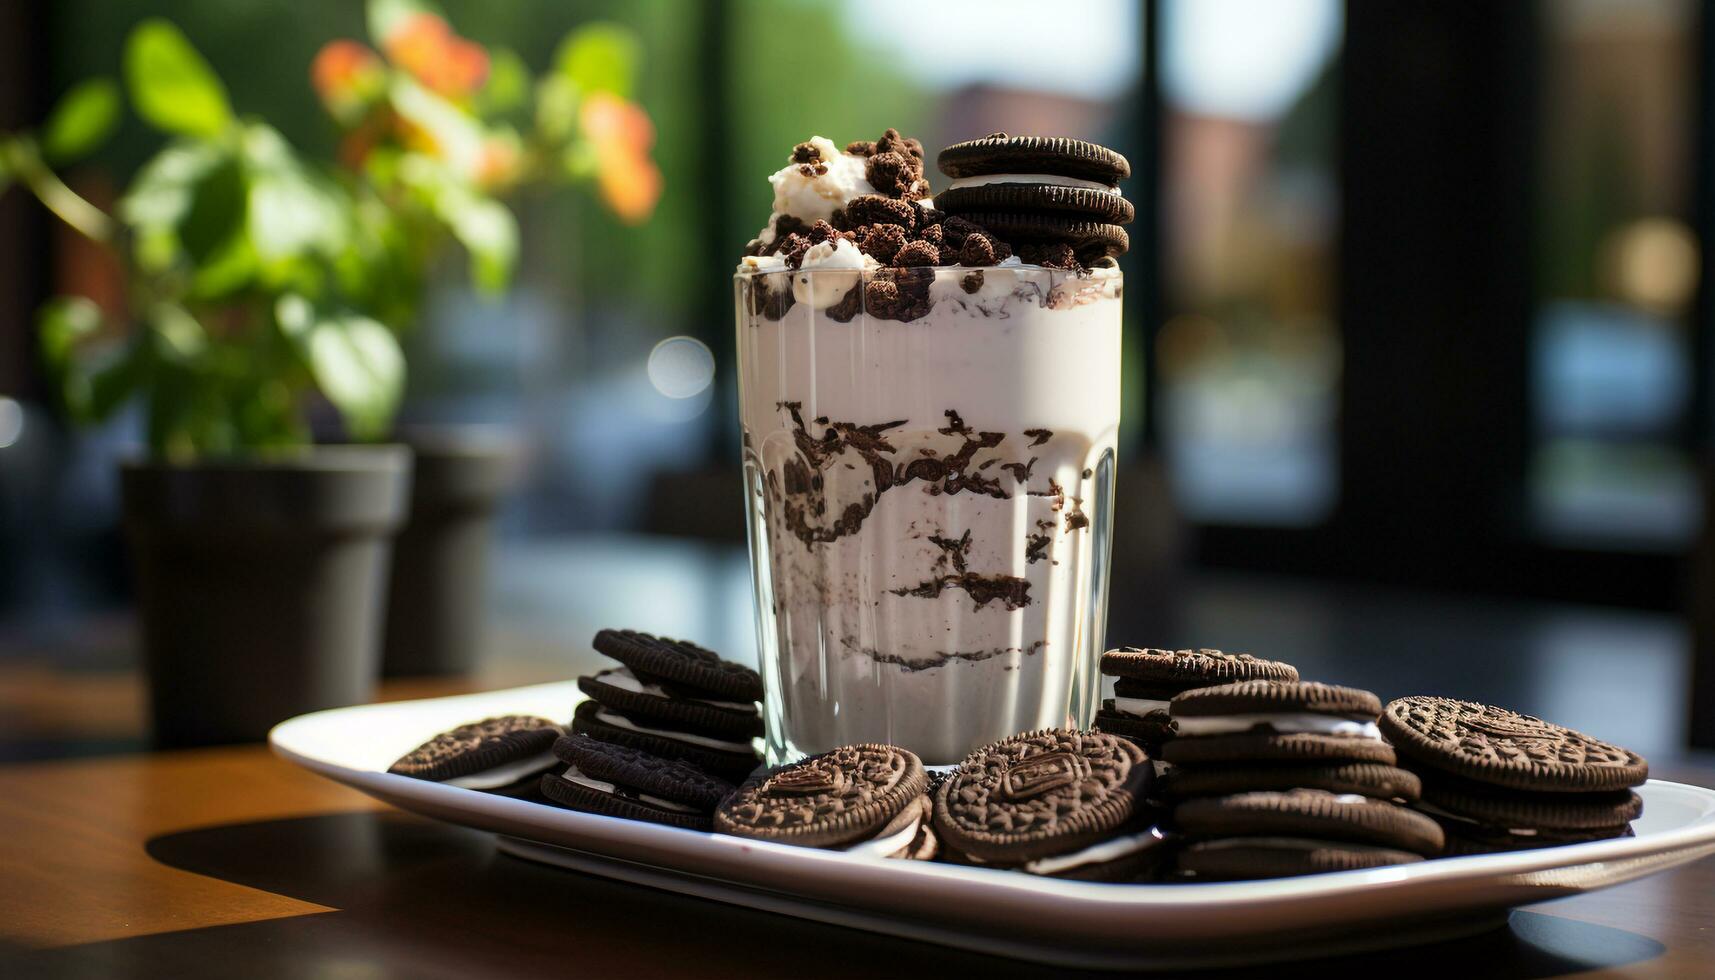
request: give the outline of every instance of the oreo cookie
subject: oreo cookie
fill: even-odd
[[[735,782],[746,778],[757,766],[759,759],[750,740],[683,730],[657,720],[631,716],[591,699],[579,704],[573,714],[572,731],[599,740],[636,749],[662,758],[682,760],[696,765],[710,773]]]
[[[1488,853],[1619,837],[1630,833],[1630,822],[1642,814],[1642,799],[1629,789],[1648,778],[1648,762],[1629,750],[1538,718],[1487,705],[1438,697],[1411,697],[1389,702],[1381,718],[1382,731],[1397,747],[1403,764],[1422,775],[1425,790],[1417,808],[1440,823],[1448,836],[1448,855]]]
[[[754,702],[763,699],[761,676],[751,668],[722,659],[713,652],[690,642],[658,637],[637,631],[605,629],[597,633],[591,644],[596,650],[626,666],[638,677],[687,697],[713,701]]]
[[[1181,848],[1176,855],[1177,868],[1196,880],[1243,880],[1289,877],[1391,866],[1423,861],[1423,855],[1386,847],[1286,837],[1240,837],[1192,843]]]
[[[1075,187],[1024,180],[954,187],[943,191],[935,198],[937,208],[954,214],[1003,213],[1019,211],[1061,213],[1093,221],[1118,225],[1131,223],[1135,216],[1135,208],[1115,188]]]
[[[567,765],[563,772],[550,772],[539,777],[544,797],[567,808],[691,829],[706,830],[711,826],[713,810],[735,787],[689,763],[665,759],[641,751],[579,735],[560,737],[552,748],[556,758]]]
[[[726,799],[715,813],[714,828],[722,833],[801,846],[841,850],[878,857],[910,856],[935,851],[932,844],[926,843],[923,828],[929,812],[924,796],[928,778],[917,755],[896,746],[864,744],[842,747],[753,776]]]
[[[533,796],[540,774],[556,765],[551,746],[565,732],[562,725],[536,716],[506,715],[462,725],[436,736],[390,765],[388,773],[511,796]]]
[[[1111,185],[1130,177],[1131,169],[1125,157],[1117,152],[1094,143],[1064,137],[1010,136],[1005,133],[996,133],[982,138],[955,143],[941,150],[937,157],[937,168],[949,178],[962,178],[993,174],[1051,174]]]
[[[1181,800],[1197,797],[1230,795],[1253,791],[1321,790],[1338,794],[1357,794],[1375,799],[1415,802],[1423,795],[1422,783],[1418,776],[1399,767],[1370,763],[1352,763],[1321,765],[1275,765],[1239,763],[1219,766],[1173,766],[1157,783],[1157,794],[1165,800]]]
[[[1171,650],[1125,647],[1103,653],[1099,666],[1102,674],[1116,677],[1113,698],[1104,700],[1096,717],[1096,727],[1135,740],[1154,756],[1174,731],[1168,707],[1174,696],[1191,689],[1251,679],[1297,680],[1298,672],[1290,665],[1245,654],[1230,654],[1217,650]]]
[[[753,701],[717,701],[684,693],[676,694],[660,682],[642,679],[626,666],[578,678],[579,689],[592,698],[632,716],[653,719],[692,731],[703,731],[735,738],[749,738],[763,735],[762,719]]]
[[[1531,792],[1580,793],[1615,791],[1642,784],[1648,777],[1648,762],[1634,752],[1550,722],[1502,708],[1448,698],[1420,696],[1391,701],[1379,721],[1383,731],[1409,763],[1481,784]]]
[[[1033,874],[1094,880],[1121,880],[1135,877],[1163,855],[1162,834],[1152,827],[1144,800],[1153,774],[1146,755],[1129,741],[1108,733],[1055,728],[1016,735],[976,750],[940,785],[935,798],[935,828],[949,859],[958,863],[1019,870]]]
[[[1116,224],[1089,219],[1085,217],[1031,211],[1009,212],[985,211],[962,212],[960,216],[984,227],[1021,248],[1028,243],[1066,243],[1085,265],[1099,258],[1123,255],[1129,248],[1129,237],[1125,229]]]
[[[1170,709],[1177,736],[1162,748],[1163,759],[1173,764],[1212,763],[1345,761],[1395,764],[1395,751],[1382,737],[1375,720],[1381,703],[1371,692],[1312,682],[1256,680],[1191,690],[1174,697]]]
[[[1338,794],[1317,790],[1296,790],[1285,792],[1256,792],[1188,800],[1174,808],[1174,827],[1189,838],[1282,838],[1375,846],[1421,855],[1439,854],[1445,841],[1443,829],[1433,820],[1404,806],[1355,794]]]

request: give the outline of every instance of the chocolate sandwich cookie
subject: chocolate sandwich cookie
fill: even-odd
[[[1286,837],[1241,837],[1191,843],[1181,848],[1176,856],[1177,868],[1199,880],[1244,880],[1289,877],[1390,866],[1423,861],[1422,855],[1385,847]]]
[[[1111,186],[1132,175],[1127,158],[1117,152],[1094,143],[1064,137],[1010,136],[1005,133],[995,133],[985,137],[952,144],[937,154],[937,167],[944,175],[955,179],[997,174],[1051,174]]]
[[[1284,792],[1252,792],[1223,797],[1208,797],[1186,800],[1173,809],[1174,827],[1189,839],[1283,838],[1371,845],[1423,855],[1439,854],[1444,842],[1444,832],[1434,820],[1401,805],[1354,794],[1338,794],[1317,790],[1296,790]]]
[[[943,191],[934,198],[937,208],[955,214],[1032,212],[1061,214],[1086,220],[1117,225],[1130,223],[1135,217],[1135,207],[1121,195],[1117,188],[1089,186],[1071,186],[1014,178],[1001,182],[956,186]]]
[[[1394,750],[1382,737],[1375,720],[1380,710],[1380,702],[1371,692],[1312,682],[1255,680],[1192,690],[1174,697],[1170,710],[1177,736],[1162,748],[1163,759],[1172,764],[1206,763],[1351,761],[1393,765],[1396,761]]]
[[[637,631],[605,629],[597,633],[592,644],[597,651],[621,663],[642,681],[658,685],[675,695],[715,702],[754,702],[763,699],[761,676],[753,669],[721,658],[713,652],[690,642],[658,637]]]
[[[933,853],[933,844],[926,844],[922,830],[929,811],[923,797],[928,781],[917,755],[892,745],[862,744],[837,748],[751,777],[723,802],[715,814],[715,829],[722,833],[801,846],[840,850],[877,857],[906,856],[922,852]]]
[[[1297,680],[1298,673],[1291,665],[1243,654],[1231,654],[1216,650],[1168,650],[1126,647],[1103,653],[1100,670],[1104,675],[1115,676],[1114,698],[1103,701],[1095,721],[1097,728],[1136,740],[1154,755],[1159,746],[1174,734],[1168,705],[1177,694],[1193,689],[1251,679]]]
[[[1381,729],[1409,764],[1487,785],[1538,793],[1584,793],[1611,792],[1639,785],[1648,779],[1648,762],[1634,752],[1551,722],[1498,707],[1440,697],[1417,696],[1390,701],[1380,720]]]
[[[759,759],[751,740],[685,730],[660,720],[632,716],[591,699],[580,704],[574,711],[572,729],[576,733],[590,736],[598,740],[632,748],[660,757],[690,762],[713,774],[735,782],[746,778],[757,766]]]
[[[1116,185],[1130,174],[1129,162],[1119,153],[1095,144],[1066,138],[1014,137],[999,133],[946,147],[938,156],[938,167],[953,181],[934,198],[937,209],[976,223],[1018,246],[1021,259],[1047,266],[1072,268],[1126,252],[1130,241],[1121,225],[1132,220],[1136,212]],[[1070,257],[1038,247],[1046,245],[1070,249]]]
[[[1419,776],[1398,767],[1371,763],[1354,763],[1319,765],[1238,764],[1172,767],[1158,782],[1157,793],[1164,800],[1182,800],[1196,797],[1223,796],[1255,791],[1321,790],[1338,794],[1354,794],[1382,800],[1417,801],[1423,792]]]
[[[714,809],[734,788],[731,783],[715,777],[686,762],[664,759],[641,751],[579,735],[558,738],[552,752],[566,766],[563,772],[549,772],[540,777],[542,794],[550,800],[568,808],[698,830],[710,829]]]
[[[540,717],[510,714],[464,725],[437,735],[391,765],[388,773],[513,796],[533,796],[540,774],[556,765],[551,746],[564,732],[564,726]]]
[[[1079,259],[1088,264],[1101,257],[1123,255],[1129,248],[1129,237],[1125,229],[1116,224],[1093,220],[1080,216],[1031,211],[1009,212],[987,211],[961,212],[959,216],[982,226],[1010,242],[1022,245],[1029,243],[1064,243],[1070,246]]]
[[[1053,729],[1019,734],[985,746],[968,756],[938,790],[935,801],[935,828],[950,860],[967,864],[1014,869],[1033,874],[1117,881],[1135,876],[1162,853],[1162,837],[1150,824],[1143,800],[1153,774],[1143,751],[1128,741],[1108,733]]]
[[[641,678],[626,666],[578,678],[579,688],[592,698],[630,716],[658,720],[684,729],[742,739],[763,735],[762,719],[754,701],[713,700],[685,693],[683,688],[671,691],[662,683]]]

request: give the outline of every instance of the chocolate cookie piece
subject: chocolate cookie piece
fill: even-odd
[[[1123,255],[1129,248],[1129,237],[1124,228],[1116,224],[1093,221],[1051,213],[973,211],[960,215],[980,224],[1009,241],[1021,245],[1036,242],[1063,242],[1070,246],[1079,259],[1087,264],[1100,257]]]
[[[1189,690],[1173,697],[1171,712],[1175,719],[1303,713],[1374,722],[1381,709],[1380,700],[1372,692],[1316,682],[1253,680]]]
[[[1271,762],[1294,763],[1332,762],[1369,762],[1392,766],[1398,761],[1393,747],[1383,740],[1352,735],[1295,734],[1239,734],[1173,738],[1162,747],[1161,754],[1164,761],[1176,764]]]
[[[1380,719],[1381,729],[1402,755],[1415,764],[1487,785],[1537,792],[1586,793],[1620,790],[1643,783],[1648,777],[1648,764],[1641,756],[1621,747],[1540,719],[1492,706],[1446,698],[1421,696],[1390,701]]]
[[[733,786],[687,763],[663,759],[620,746],[603,743],[582,734],[560,738],[553,749],[557,758],[567,764],[564,771],[540,776],[540,791],[548,800],[568,808],[696,830],[709,830],[713,809]]]
[[[597,633],[592,643],[596,650],[628,667],[636,676],[668,686],[679,685],[694,696],[715,700],[758,701],[764,697],[761,676],[749,667],[723,660],[713,652],[689,642],[658,637],[637,631],[605,629]]]
[[[1173,737],[1173,724],[1168,712],[1161,710],[1151,710],[1140,715],[1116,710],[1116,699],[1104,699],[1095,718],[1095,727],[1099,730],[1130,739],[1141,744],[1147,752]]]
[[[572,728],[575,733],[588,735],[601,741],[632,748],[660,757],[690,762],[713,774],[735,782],[746,778],[757,766],[759,759],[749,739],[729,739],[672,729],[650,719],[634,718],[594,701],[584,701],[574,712]]]
[[[1153,684],[1180,685],[1173,693],[1194,688],[1239,681],[1264,679],[1298,681],[1298,670],[1289,664],[1260,658],[1244,653],[1228,653],[1215,649],[1175,650],[1123,647],[1103,653],[1100,663],[1101,673]]]
[[[1432,777],[1424,781],[1422,809],[1432,815],[1444,814],[1502,828],[1529,828],[1568,831],[1609,828],[1626,825],[1641,816],[1644,802],[1635,792],[1624,790],[1592,794],[1510,792],[1447,777]]]
[[[538,775],[556,764],[550,748],[564,732],[563,726],[538,716],[506,715],[464,725],[438,735],[393,763],[387,772],[472,789],[504,792],[533,785]]]
[[[1452,857],[1487,854],[1552,847],[1634,836],[1629,823],[1606,828],[1594,828],[1578,831],[1562,831],[1523,829],[1517,831],[1468,825],[1449,821],[1439,821],[1445,830],[1446,840],[1441,856]]]
[[[1434,820],[1400,805],[1352,794],[1338,794],[1315,790],[1296,790],[1285,792],[1249,792],[1230,796],[1194,798],[1181,803],[1172,811],[1175,827],[1190,838],[1285,837],[1370,844],[1420,854],[1439,854],[1444,842],[1444,832]]]
[[[1126,740],[1106,733],[1055,729],[1022,733],[975,750],[941,786],[936,797],[935,828],[944,846],[976,862],[1014,866],[1085,849],[1114,836],[1144,815],[1143,800],[1153,772],[1142,750]]]
[[[1131,175],[1129,163],[1122,154],[1094,143],[1062,137],[1018,136],[996,133],[982,138],[955,143],[941,150],[937,157],[937,168],[948,177],[959,178],[1002,173],[1060,175],[1112,185]]]
[[[1101,223],[1129,224],[1135,216],[1135,207],[1116,190],[1069,187],[1046,183],[1005,182],[945,189],[935,197],[937,208],[959,215],[982,212],[1049,212]]]
[[[1175,800],[1207,796],[1223,796],[1254,791],[1288,791],[1296,789],[1322,790],[1339,794],[1355,794],[1383,800],[1417,801],[1422,794],[1422,783],[1414,773],[1392,766],[1369,763],[1355,763],[1324,765],[1270,765],[1240,763],[1222,766],[1173,767],[1158,781],[1157,794],[1164,799]]]
[[[754,701],[720,701],[676,695],[662,685],[639,677],[629,668],[622,667],[579,678],[578,685],[585,694],[630,716],[660,720],[672,727],[741,739],[763,735],[762,717]]]
[[[1423,861],[1422,855],[1390,848],[1289,837],[1238,838],[1190,843],[1177,853],[1177,866],[1182,871],[1191,873],[1199,880],[1243,880],[1288,877],[1390,866]]]
[[[895,746],[865,744],[842,747],[752,776],[716,811],[715,826],[721,833],[810,847],[839,848],[875,839],[884,831],[898,831],[895,821],[924,794],[927,781],[921,762],[913,753]]]

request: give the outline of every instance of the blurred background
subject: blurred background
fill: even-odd
[[[1698,665],[1705,458],[1714,417],[1708,241],[1715,232],[1712,4],[1695,0],[1343,3],[1338,0],[1068,0],[1047,17],[1029,0],[928,4],[896,0],[653,0],[491,3],[443,0],[460,34],[540,65],[566,31],[597,18],[630,26],[645,48],[635,97],[653,118],[663,193],[650,221],[628,226],[576,194],[543,194],[521,207],[519,275],[503,298],[476,294],[459,274],[437,279],[409,341],[404,423],[491,422],[521,434],[531,466],[501,512],[482,685],[561,678],[596,626],[622,625],[684,635],[747,659],[754,656],[739,491],[730,276],[739,251],[769,214],[768,175],[812,133],[842,144],[896,127],[933,148],[994,131],[1080,135],[1128,154],[1140,216],[1127,257],[1126,404],[1110,643],[1241,648],[1297,661],[1307,675],[1398,694],[1460,693],[1547,715],[1655,753],[1715,742],[1715,675]],[[41,364],[33,312],[49,295],[114,288],[101,260],[18,190],[0,194],[0,759],[82,754],[144,744],[114,461],[143,441],[136,411],[89,430],[70,426]],[[312,90],[308,66],[329,39],[363,34],[362,7],[342,0],[65,0],[0,5],[0,131],[35,125],[74,83],[117,65],[127,33],[148,14],[175,22],[225,81],[238,112],[265,117],[309,158],[334,158],[339,135]],[[134,119],[66,178],[91,201],[109,204],[156,143]]]

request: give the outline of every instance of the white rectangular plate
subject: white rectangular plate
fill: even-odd
[[[1062,965],[1165,968],[1299,957],[1397,945],[1473,931],[1497,923],[1509,908],[1614,885],[1715,854],[1715,790],[1653,780],[1639,790],[1646,807],[1632,838],[1272,881],[1159,885],[1100,884],[1037,877],[1015,872],[863,857],[690,831],[547,806],[385,773],[390,763],[437,733],[482,718],[516,712],[567,720],[582,694],[568,682],[471,695],[343,708],[301,716],[275,727],[269,741],[279,756],[407,811],[502,835],[500,847],[518,856],[659,888],[902,937]]]

